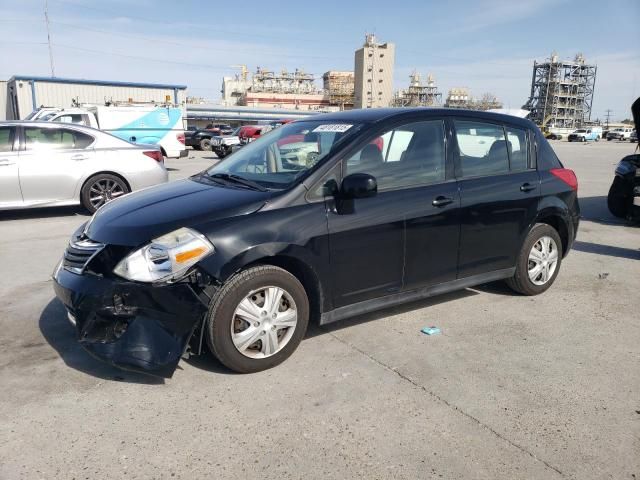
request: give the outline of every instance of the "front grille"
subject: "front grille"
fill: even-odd
[[[65,251],[63,259],[63,267],[73,273],[82,274],[87,265],[95,255],[101,251],[104,247],[104,245],[81,236],[77,238],[73,238]]]

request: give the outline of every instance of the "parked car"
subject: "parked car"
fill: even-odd
[[[636,222],[640,221],[640,154],[633,154],[624,156],[616,166],[614,178],[610,187],[607,198],[608,209],[614,216]],[[640,125],[640,97],[634,101],[631,107],[632,114],[636,128],[632,133],[636,133]]]
[[[219,158],[223,158],[228,155],[231,154],[234,148],[240,145],[240,139],[238,135],[242,127],[238,127],[228,135],[222,135],[212,136],[211,141],[211,149]]]
[[[242,145],[246,144],[256,139],[261,135],[263,130],[267,126],[261,125],[246,125],[241,127],[238,133],[239,138]]]
[[[221,135],[228,135],[232,134],[234,130],[230,125],[226,124],[210,124],[206,126],[206,129],[214,131],[217,133]]]
[[[191,146],[196,150],[211,150],[211,141],[212,137],[220,135],[220,130],[212,128],[197,129],[185,138],[185,142],[187,146]]]
[[[616,140],[620,140],[624,141],[629,140],[631,134],[633,130],[632,128],[616,128],[607,134],[607,141]]]
[[[159,146],[153,145],[134,145],[102,131],[87,127],[39,121],[0,122],[0,210],[82,204],[88,211],[93,212],[104,204],[129,192],[168,181],[168,176]]]
[[[593,128],[582,129],[578,129],[571,133],[568,137],[569,142],[577,141],[581,142],[594,141],[598,142],[600,139],[603,130],[599,127],[591,127]]]
[[[638,143],[638,139],[637,132],[636,130],[633,130],[630,135],[629,137],[629,141],[632,143]]]
[[[116,366],[171,377],[184,351],[198,355],[206,344],[223,364],[237,372],[255,372],[278,365],[295,351],[312,320],[324,324],[389,306],[500,279],[523,295],[537,295],[551,287],[576,236],[579,219],[576,175],[563,167],[548,142],[530,120],[488,112],[417,108],[352,110],[294,121],[248,144],[214,166],[190,178],[140,191],[100,209],[88,224],[81,226],[72,236],[70,245],[54,273],[54,287],[78,333],[80,344],[97,357]],[[282,157],[283,149],[291,157],[295,148],[304,155],[305,162]],[[278,147],[282,139],[303,136],[301,141]]]

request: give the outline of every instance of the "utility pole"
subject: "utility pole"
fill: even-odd
[[[53,77],[55,77],[55,73],[53,55],[52,50],[51,39],[50,26],[48,12],[48,0],[44,0],[44,13],[47,32],[48,45],[50,61],[51,75]]]
[[[604,112],[606,112],[606,128],[608,131],[609,127],[609,124],[611,113],[613,113],[613,111],[609,109],[608,109]]]

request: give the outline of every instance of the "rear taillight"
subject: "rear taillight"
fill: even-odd
[[[182,144],[185,145],[185,135],[184,133],[180,133],[176,135],[177,140]]]
[[[164,158],[161,152],[156,150],[152,150],[154,151],[144,151],[143,154],[151,158],[160,163],[164,163]]]
[[[553,175],[561,180],[569,186],[576,191],[578,190],[578,181],[576,176],[573,170],[562,168],[558,168],[554,169],[549,170]]]

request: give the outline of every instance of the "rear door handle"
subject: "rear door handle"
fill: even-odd
[[[80,161],[85,160],[89,158],[87,155],[81,154],[76,154],[71,157],[72,160],[76,161]]]
[[[447,205],[453,203],[454,200],[452,198],[443,196],[438,196],[432,201],[432,205],[438,207],[446,206]]]
[[[528,192],[536,189],[536,186],[529,183],[525,183],[520,186],[520,191],[524,192]]]
[[[8,166],[16,164],[14,163],[16,162],[12,162],[8,159],[0,159],[0,166]]]

